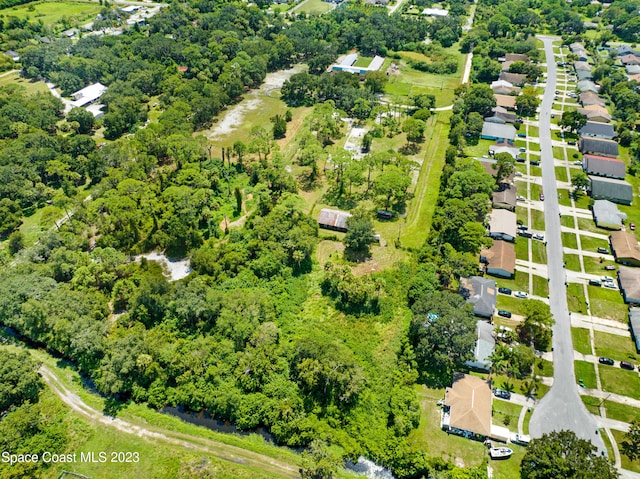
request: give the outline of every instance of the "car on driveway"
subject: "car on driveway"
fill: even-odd
[[[601,364],[613,366],[614,364],[614,360],[610,358],[606,357],[600,357],[599,359],[599,363]]]
[[[620,365],[621,368],[633,371],[635,369],[634,365],[626,361],[622,361],[621,360]]]
[[[533,235],[533,239],[541,241],[544,241],[544,235],[538,233]]]
[[[529,297],[528,293],[521,291],[516,291],[513,295],[517,298],[523,299],[527,299]]]
[[[506,310],[499,310],[497,314],[502,317],[509,318],[513,317],[512,316],[512,313]]]
[[[523,224],[521,224],[517,226],[517,229],[520,230],[527,230],[528,228],[528,226]]]
[[[503,287],[499,287],[498,290],[498,292],[506,295],[510,295],[512,294],[512,290],[509,288]]]
[[[614,280],[614,278],[610,276],[602,276],[601,279],[604,282],[613,282]]]
[[[590,279],[588,282],[588,284],[592,286],[596,286],[598,287],[602,286],[602,282],[598,280]]]
[[[567,141],[568,145],[576,145],[576,142],[574,141],[568,141],[568,143]]]
[[[606,288],[613,289],[617,289],[617,288],[614,282],[610,282],[606,281],[608,282],[603,282],[602,285]]]
[[[635,227],[635,223],[631,222],[629,225],[630,230],[635,230],[636,226]]]
[[[493,391],[494,395],[499,398],[509,400],[511,397],[511,393],[508,391],[500,389],[494,388]]]
[[[602,247],[598,247],[597,250],[598,253],[607,254],[611,253],[610,252],[609,249]]]
[[[544,201],[544,195],[542,194],[539,195],[539,200],[542,201]]]

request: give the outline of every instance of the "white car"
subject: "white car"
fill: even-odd
[[[617,289],[615,283],[606,281],[608,282],[603,282],[602,285],[606,288],[613,289]]]
[[[544,235],[540,234],[534,234],[533,237],[533,239],[541,241],[544,241]]]
[[[516,291],[515,293],[514,291],[514,296],[517,298],[523,299],[527,299],[529,297],[528,293],[521,291]]]
[[[609,276],[602,276],[601,279],[604,282],[614,282],[614,278]]]

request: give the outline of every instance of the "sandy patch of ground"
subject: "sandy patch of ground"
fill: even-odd
[[[176,260],[168,258],[162,253],[153,252],[142,255],[135,256],[135,261],[139,261],[143,257],[150,261],[155,261],[160,263],[168,276],[170,281],[176,281],[185,278],[191,271],[190,262],[188,259],[180,260]]]

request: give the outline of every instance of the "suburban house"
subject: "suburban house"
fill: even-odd
[[[579,101],[584,108],[590,105],[597,105],[605,108],[605,101],[595,93],[590,91],[585,91],[579,94]]]
[[[373,58],[367,67],[355,66],[358,57],[358,53],[351,53],[342,58],[339,63],[334,64],[330,67],[332,72],[341,71],[355,74],[364,75],[370,71],[379,71],[384,62],[384,58],[377,55]]]
[[[577,71],[588,71],[590,72],[592,67],[585,61],[575,61],[573,65],[574,65],[574,69]]]
[[[618,145],[616,141],[597,138],[581,137],[578,143],[579,151],[584,154],[591,154],[605,156],[614,158],[618,156]]]
[[[611,140],[617,136],[614,128],[612,124],[601,122],[587,121],[585,125],[577,131],[583,137],[589,137],[605,139]]]
[[[621,293],[625,303],[639,305],[640,303],[640,269],[632,268],[621,266],[618,271],[618,281]]]
[[[495,209],[489,215],[489,236],[494,239],[513,242],[515,240],[517,232],[516,213],[505,209]]]
[[[489,382],[477,377],[455,372],[452,386],[447,388],[445,393],[442,423],[442,429],[450,433],[482,441],[491,435],[492,409],[492,393]]]
[[[385,7],[389,4],[389,0],[366,0],[365,3],[366,5],[371,6],[378,6]]]
[[[480,163],[483,167],[486,173],[487,173],[495,178],[497,175],[496,163],[485,161],[480,161]],[[508,177],[503,179],[503,185],[506,185],[512,183],[515,177],[515,168],[512,173]]]
[[[590,185],[590,194],[593,199],[607,199],[616,203],[630,205],[633,198],[633,193],[632,186],[628,183],[626,181],[613,178],[599,177],[589,175]]]
[[[320,228],[343,232],[347,232],[348,229],[346,220],[352,216],[350,213],[338,210],[334,210],[325,208],[320,211],[318,218],[318,224]]]
[[[628,316],[630,325],[630,331],[635,344],[636,349],[640,354],[640,308],[634,307],[630,307]]]
[[[516,187],[508,184],[503,183],[498,191],[493,192],[492,197],[492,207],[495,209],[504,209],[512,211],[515,211],[516,205],[516,201],[517,196]]]
[[[489,117],[485,118],[485,121],[495,123],[499,123],[503,124],[508,123],[515,123],[517,119],[516,113],[511,113],[506,109],[502,107],[497,106],[492,109],[493,115]]]
[[[583,160],[583,170],[590,175],[594,175],[622,179],[624,179],[626,175],[626,164],[621,160],[604,156],[592,155],[584,155]]]
[[[435,16],[444,17],[448,16],[449,11],[445,9],[435,8],[426,8],[422,10],[422,15],[429,16]]]
[[[494,351],[495,345],[494,330],[491,324],[483,320],[477,320],[477,338],[474,350],[474,359],[467,361],[466,364],[469,368],[485,371],[490,371],[492,363],[490,358]]]
[[[508,140],[513,141],[516,137],[516,131],[515,127],[511,125],[488,122],[484,121],[481,136],[482,139],[497,140]]]
[[[588,57],[586,50],[582,44],[578,43],[574,43],[569,46],[570,50],[573,54],[577,56],[579,62],[580,61],[587,61]]]
[[[5,55],[12,59],[14,62],[18,62],[20,59],[20,55],[16,52],[12,50],[7,50],[5,53]]]
[[[584,70],[577,70],[576,72],[576,76],[578,80],[579,81],[590,80],[594,79],[590,71]]]
[[[640,57],[632,54],[629,54],[618,57],[623,65],[640,65]]]
[[[101,97],[108,88],[102,84],[98,82],[99,83],[92,84],[76,92],[71,95],[74,100],[71,103],[73,107],[83,107],[92,103],[93,103]]]
[[[526,54],[508,53],[505,56],[505,61],[509,61],[516,62],[516,61],[529,62],[529,58]]]
[[[577,87],[580,92],[589,91],[593,91],[591,92],[598,93],[599,91],[599,86],[591,80],[582,80],[577,83]]]
[[[522,74],[506,72],[501,72],[499,76],[499,80],[504,80],[511,83],[516,86],[523,86],[526,81],[526,75]]]
[[[640,56],[640,52],[637,51],[631,48],[631,47],[627,45],[623,45],[621,46],[620,46],[616,49],[618,56],[623,56],[631,54],[631,55]]]
[[[516,98],[518,97],[512,95],[494,94],[496,101],[496,105],[505,109],[514,111],[516,108]]]
[[[640,266],[640,246],[635,236],[632,232],[622,231],[613,231],[609,237],[612,249],[616,262],[629,266]]]
[[[472,276],[468,278],[460,277],[460,283],[459,292],[465,299],[468,303],[472,303],[474,308],[473,311],[474,315],[488,319],[492,318],[495,310],[497,299],[497,291],[496,282],[491,279],[478,276]]]
[[[494,241],[492,246],[488,249],[482,250],[480,254],[480,261],[486,265],[485,268],[486,273],[490,275],[505,278],[512,278],[515,274],[516,256],[514,244],[504,241]]]
[[[491,88],[495,94],[511,95],[513,93],[517,95],[521,92],[521,88],[513,85],[509,82],[502,80],[498,80],[491,83]]]
[[[627,74],[630,75],[640,74],[640,65],[627,65],[625,68]]]
[[[623,224],[623,220],[626,220],[627,216],[625,213],[619,211],[617,205],[607,200],[595,200],[592,209],[594,221],[598,227],[613,230],[620,230]]]
[[[506,60],[502,62],[501,67],[501,71],[505,72],[509,72],[511,65],[515,62],[513,61],[508,61]]]
[[[577,110],[580,114],[584,116],[590,121],[603,122],[607,123],[611,122],[612,118],[606,107],[598,105],[588,105],[587,107],[581,108]]]

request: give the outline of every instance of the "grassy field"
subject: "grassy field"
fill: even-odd
[[[626,323],[627,319],[628,308],[624,303],[619,291],[601,287],[588,286],[588,294],[590,298],[591,306],[591,312],[596,316],[607,319],[611,319]]]
[[[534,182],[530,184],[530,190],[531,194],[530,199],[533,200],[538,200],[540,195],[542,192],[542,186],[539,184]]]
[[[585,299],[583,285],[576,283],[568,283],[567,288],[567,299],[569,310],[575,312],[586,314],[587,310],[586,309]]]
[[[560,188],[556,191],[558,191],[558,200],[560,205],[565,206],[571,207],[572,206],[571,199],[569,195],[569,190],[565,189],[560,189]],[[558,168],[560,167],[555,167]]]
[[[90,2],[70,1],[67,0],[63,1],[52,1],[34,2],[2,10],[0,13],[6,16],[14,16],[21,19],[28,18],[31,20],[40,20],[46,25],[55,29],[69,28],[75,24],[90,20],[95,17],[100,11],[102,6],[96,2]],[[63,25],[64,20],[68,26]],[[56,25],[59,21],[60,25]]]
[[[603,247],[609,249],[609,243],[607,240],[591,237],[593,236],[580,235],[580,240],[583,251],[584,250],[596,252],[598,247]]]
[[[595,368],[593,363],[588,362],[584,361],[574,361],[574,364],[576,380],[582,379],[586,388],[593,389],[597,388]]]
[[[452,56],[458,59],[458,69],[456,73],[443,75],[421,72],[410,67],[408,61],[420,59],[430,61],[426,56],[410,52],[399,52],[403,59],[395,61],[399,68],[399,75],[390,75],[385,90],[388,95],[396,101],[406,104],[411,96],[424,93],[436,95],[436,108],[453,104],[455,88],[459,85],[464,66],[466,56],[459,53],[459,45],[455,44],[445,50],[448,56]]]
[[[49,90],[44,81],[32,81],[21,77],[17,71],[10,72],[6,72],[0,75],[0,87],[2,87],[11,84],[15,84],[22,85],[28,93],[32,94],[49,92]],[[12,10],[0,10],[0,14],[11,11]]]
[[[512,432],[518,433],[518,421],[522,406],[498,399],[494,399],[492,403],[493,424],[497,423],[508,428]]]
[[[489,149],[494,143],[493,141],[480,139],[476,145],[465,145],[464,151],[465,155],[472,157],[479,157],[479,158],[488,154]]]
[[[639,397],[640,393],[640,383],[636,372],[624,370],[620,368],[603,365],[599,365],[599,372],[602,388],[605,391],[632,397]]]
[[[590,331],[584,328],[576,328],[572,327],[571,330],[572,336],[572,340],[573,348],[577,351],[583,354],[591,354],[591,350]]]
[[[563,182],[567,182],[568,180],[568,176],[566,167],[562,166],[556,166],[555,169],[556,180],[559,181]]]
[[[560,218],[560,222],[561,226],[567,227],[572,229],[575,228],[575,221],[574,217],[569,215],[565,215]]]
[[[542,168],[538,166],[532,165],[530,165],[529,170],[530,176],[542,177]]]
[[[593,220],[585,218],[578,218],[578,226],[580,230],[588,231],[603,234],[608,236],[610,233],[610,231],[602,228],[598,228],[595,224]]]
[[[499,294],[497,301],[497,308],[506,310],[511,312],[515,314],[523,314],[522,306],[523,304],[523,300],[510,296]],[[525,288],[524,291],[528,291],[528,288]]]
[[[583,260],[585,269],[585,272],[593,274],[608,275],[614,277],[616,276],[616,270],[605,270],[605,266],[612,265],[617,267],[613,261],[600,261],[600,258],[593,257],[587,256],[583,256]]]
[[[573,271],[579,272],[581,271],[580,260],[578,255],[574,254],[564,254],[564,260],[566,268],[567,269]],[[566,233],[562,233],[563,235]]]
[[[325,13],[329,11],[333,8],[333,3],[325,2],[321,0],[303,0],[300,4],[299,8],[297,8],[294,13],[321,14]]]
[[[598,331],[594,331],[594,337],[596,353],[599,356],[606,356],[616,360],[625,360],[633,362],[637,362],[640,361],[640,355],[637,354],[635,347],[631,338],[626,336],[622,336]]]
[[[577,239],[575,234],[566,232],[562,232],[561,234],[562,240],[562,245],[566,248],[577,249]]]
[[[404,247],[413,248],[418,248],[422,246],[430,229],[431,222],[440,188],[440,179],[445,159],[445,151],[448,145],[449,120],[450,112],[440,112],[429,120],[426,132],[426,141],[423,148],[425,155],[414,192],[414,199],[410,205],[401,237],[401,242]]]
[[[630,423],[636,418],[640,417],[640,409],[627,405],[611,401],[606,401],[605,399],[604,404],[606,411],[607,417],[612,419]],[[599,405],[600,401],[596,398],[590,398],[597,400]]]
[[[548,283],[547,279],[537,275],[533,275],[533,294],[542,297],[547,297],[549,294],[549,290]]]
[[[640,473],[640,460],[631,461],[628,457],[621,452],[621,462],[622,468],[635,472]],[[620,444],[624,439],[625,433],[621,431],[611,430],[612,433],[616,441],[616,443]]]
[[[546,247],[543,241],[537,241],[532,241],[532,257],[533,255],[532,261],[539,264],[547,264],[547,258]]]
[[[531,228],[537,230],[543,231],[545,228],[544,212],[539,210],[531,209],[531,217],[532,221]]]
[[[528,259],[528,245],[529,241],[526,238],[520,237],[516,239],[515,246],[516,258],[521,259],[527,261]]]

